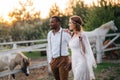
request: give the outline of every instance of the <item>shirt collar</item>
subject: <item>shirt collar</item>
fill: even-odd
[[[61,32],[62,31],[62,27],[61,26],[58,32]]]

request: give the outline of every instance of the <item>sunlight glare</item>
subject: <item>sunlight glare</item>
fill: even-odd
[[[15,0],[10,1],[12,0],[0,0],[0,16],[1,16],[7,21],[9,21],[10,20],[8,16],[8,13],[12,10],[14,9],[12,8],[16,8],[14,7],[18,5],[17,2],[19,1]]]
[[[40,11],[41,12],[40,16],[42,17],[40,18],[46,18],[48,15],[50,9],[52,5],[56,3],[60,8],[63,12],[66,5],[66,2],[69,0],[43,0],[45,1],[41,0],[33,0],[34,5],[32,6],[35,7],[36,12],[37,11]],[[22,2],[25,0],[11,0],[13,1],[9,0],[0,0],[0,16],[4,17],[4,19],[8,21],[9,20],[8,13],[13,10],[15,9],[13,8],[17,8],[19,6],[18,1],[22,1]]]
[[[50,9],[52,5],[54,5],[56,3],[64,14],[64,10],[67,6],[67,2],[70,0],[32,0],[34,4],[33,5],[34,9],[35,7],[35,11],[40,11],[40,17],[42,18],[46,18],[48,15]],[[22,1],[22,2],[25,0],[0,0],[0,16],[2,16],[5,20],[10,21],[9,16],[8,18],[8,13],[13,10],[15,9],[13,8],[17,8],[20,7],[19,3],[17,2]],[[92,5],[92,1],[94,1],[96,4],[97,0],[87,0],[83,0],[85,3],[90,5],[91,3]]]
[[[97,0],[82,0],[84,1],[86,5],[90,6],[94,3],[93,2],[96,4],[97,4]]]
[[[66,2],[69,0],[45,0],[40,2],[40,0],[34,0],[34,5],[38,11],[39,9],[41,13],[41,18],[46,18],[48,15],[50,9],[53,4],[54,6],[55,2],[63,12],[64,11],[66,4]]]
[[[34,6],[38,12],[39,10],[40,12],[41,19],[42,18],[46,18],[46,17],[48,14],[48,12],[50,8],[53,3],[53,0],[49,1],[51,0],[46,0],[42,1],[38,0],[34,0]]]

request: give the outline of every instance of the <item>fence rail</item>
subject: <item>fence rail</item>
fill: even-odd
[[[111,41],[106,44],[106,45],[103,45],[103,43],[101,39],[101,36],[96,36],[98,38],[96,39],[96,52],[97,52],[97,62],[100,63],[102,62],[102,56],[105,51],[117,50],[120,49],[120,46],[119,45],[115,47],[112,48],[107,48],[112,43],[120,37],[120,33],[107,34],[106,37],[114,37]],[[115,37],[114,36],[115,36]]]
[[[24,41],[20,41],[12,42],[8,42],[0,43],[0,45],[4,45],[13,44],[19,44],[23,43],[21,44],[25,43],[29,43],[42,42],[47,41],[47,39],[42,39],[38,40],[34,40]]]
[[[23,71],[20,69],[15,69],[17,70],[10,71],[6,71],[0,72],[0,77],[2,77],[6,76],[10,74],[13,74],[18,73]],[[47,66],[47,61],[44,61],[38,64],[33,65],[29,67],[30,71],[32,69],[43,67],[43,66]]]
[[[36,51],[46,51],[47,44],[47,40],[46,39],[42,39],[40,40],[36,40],[28,41],[24,41],[12,42],[0,43],[0,46],[9,45],[15,45],[16,47],[17,48],[8,49],[4,49],[6,50],[2,49],[0,51],[0,55],[3,54],[12,53],[19,52],[23,52]],[[6,71],[0,72],[0,77],[2,77],[6,76],[10,74],[11,74],[15,73],[13,74],[21,72],[21,69],[17,69],[17,70],[10,71]],[[42,61],[44,62],[40,62],[39,64],[37,64],[32,65],[28,68],[32,69],[39,68],[47,65],[47,61]],[[35,45],[24,47],[19,47],[18,49],[17,45],[19,44],[32,43],[37,43],[38,42],[40,43]]]
[[[13,49],[7,50],[0,50],[0,54],[13,53],[17,51],[25,52],[32,51],[45,51],[47,46],[47,41],[46,39],[40,39],[42,40],[38,40],[26,41],[22,41],[14,42],[0,43],[0,46],[7,45],[11,45],[9,44],[13,45]],[[102,57],[102,52],[111,50],[120,49],[120,44],[117,44],[119,45],[115,48],[110,49],[106,49],[104,48],[110,44],[110,43],[114,41],[119,37],[120,37],[120,33],[116,33],[112,34],[107,34],[106,36],[108,37],[113,36],[117,36],[109,43],[107,43],[109,44],[103,47],[103,43],[101,42],[100,41],[100,36],[97,36],[97,40],[96,45],[97,43],[96,49],[97,47],[96,51],[97,49],[97,58],[98,56],[97,62],[99,63],[103,62],[100,60],[102,59],[101,55]],[[42,43],[35,45],[24,47],[18,48],[17,45],[19,44],[32,43],[36,43],[37,42],[46,42],[46,43]],[[21,70],[19,69],[17,70],[5,72],[0,72],[0,77],[15,73],[21,72]],[[47,61],[45,62],[38,64],[30,66],[30,69],[38,68],[39,67],[46,66],[47,65]],[[15,45],[15,49],[14,47]]]

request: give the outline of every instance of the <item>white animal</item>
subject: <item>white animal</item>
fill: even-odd
[[[112,21],[114,20],[110,21],[104,24],[92,31],[87,32],[89,31],[84,31],[84,33],[88,36],[90,43],[95,43],[96,41],[96,37],[94,36],[100,36],[100,38],[102,41],[102,43],[105,39],[107,33],[111,30],[115,31],[118,30],[116,26],[115,25],[114,21]]]

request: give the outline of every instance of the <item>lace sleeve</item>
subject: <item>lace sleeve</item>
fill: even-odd
[[[95,77],[94,76],[93,67],[96,68],[97,67],[96,63],[92,50],[88,39],[86,35],[84,34],[82,34],[83,41],[85,46],[85,57],[86,57],[89,70],[90,74],[90,76],[93,80]]]

